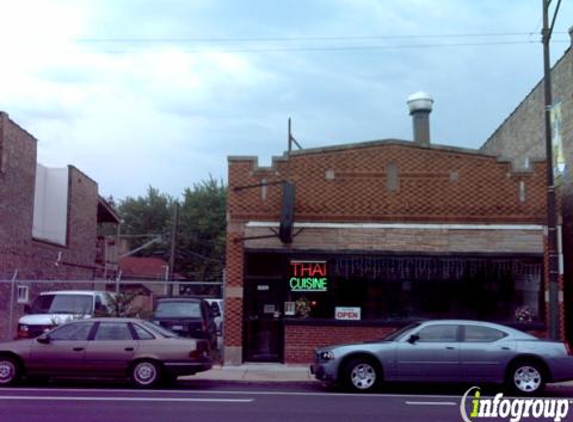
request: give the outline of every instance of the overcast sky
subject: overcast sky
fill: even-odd
[[[145,194],[150,185],[174,196],[211,175],[226,181],[228,155],[252,155],[268,166],[272,155],[281,155],[287,146],[287,119],[293,119],[293,135],[306,148],[391,138],[412,139],[412,130],[405,99],[419,89],[431,93],[435,101],[431,120],[432,142],[477,149],[542,77],[541,0],[43,0],[0,0],[0,109],[38,139],[38,161],[53,168],[73,164],[98,182],[100,194],[118,199]],[[552,62],[560,57],[569,44],[568,28],[573,25],[573,0],[563,0],[552,42]]]

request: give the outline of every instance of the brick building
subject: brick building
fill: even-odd
[[[554,165],[556,177],[557,193],[560,199],[559,218],[562,229],[562,237],[558,245],[563,256],[561,269],[563,289],[559,296],[565,313],[564,319],[567,338],[573,340],[573,177],[573,28],[569,30],[572,43],[551,69],[552,94],[554,107],[553,124]],[[542,79],[521,102],[481,147],[481,151],[487,154],[493,154],[510,161],[517,167],[527,167],[532,160],[545,159],[545,155],[544,86]],[[560,158],[565,162],[559,163],[555,161]]]
[[[270,168],[258,167],[256,157],[229,157],[229,174],[227,264],[225,296],[226,322],[224,358],[228,365],[245,361],[310,362],[315,346],[348,341],[372,339],[418,318],[465,317],[514,324],[531,331],[545,331],[545,305],[542,294],[544,281],[545,161],[531,160],[528,169],[517,169],[509,162],[480,151],[429,144],[429,130],[419,130],[415,119],[415,141],[386,140],[288,152],[273,161]],[[288,221],[290,198],[294,198],[294,222],[291,239],[280,220]],[[532,315],[532,319],[518,315],[525,309]]]
[[[118,224],[119,218],[110,205],[98,195],[98,184],[72,165],[62,169],[45,168],[37,163],[37,140],[9,118],[6,113],[0,112],[0,280],[36,281],[49,280],[91,280],[104,274],[107,266],[114,270],[109,254],[104,249],[109,246],[98,237],[98,227],[105,223]],[[10,285],[3,282],[0,286],[0,320],[7,321],[4,315],[9,311]],[[49,289],[55,286],[24,283],[30,290],[30,298],[38,291]],[[0,334],[4,339],[6,327],[2,326]]]

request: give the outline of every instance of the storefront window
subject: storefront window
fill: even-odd
[[[411,256],[359,255],[308,255],[254,254],[247,259],[248,265],[247,275],[272,276],[282,279],[284,303],[283,314],[286,318],[396,321],[419,318],[464,318],[506,322],[534,322],[543,320],[541,294],[542,261],[540,257]]]

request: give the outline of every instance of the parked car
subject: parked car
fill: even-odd
[[[504,383],[515,393],[530,395],[539,393],[548,382],[573,380],[573,357],[567,346],[560,342],[542,340],[521,331],[498,324],[460,320],[435,320],[412,324],[378,341],[340,345],[317,348],[311,371],[318,380],[338,383],[352,390],[365,392],[376,388],[384,381],[402,381],[490,383]]]
[[[196,297],[164,297],[157,300],[154,310],[152,320],[154,323],[172,331],[183,337],[207,339],[211,348],[216,348],[217,340],[217,330],[215,319],[219,314],[216,309],[212,308],[205,299]]]
[[[136,387],[153,387],[163,380],[171,380],[181,375],[190,375],[211,369],[212,363],[208,355],[208,346],[206,340],[185,339],[146,321],[128,318],[92,318],[71,321],[33,339],[0,342],[0,386],[14,384],[21,376],[128,378]]]
[[[20,318],[17,327],[17,338],[32,338],[50,330],[56,326],[73,319],[80,319],[92,317],[98,314],[112,314],[113,293],[105,291],[79,290],[65,291],[54,291],[42,292],[34,301],[31,306],[26,305],[24,309],[25,315]]]

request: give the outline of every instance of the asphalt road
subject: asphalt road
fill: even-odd
[[[88,384],[66,383],[51,384],[45,387],[29,386],[0,389],[0,422],[176,422],[180,421],[225,422],[289,422],[386,421],[393,422],[410,421],[439,422],[461,421],[460,402],[465,388],[453,387],[436,389],[430,386],[423,386],[417,391],[411,387],[393,387],[379,393],[366,395],[346,394],[326,389],[317,384],[227,383],[204,381],[198,382],[188,381],[163,390],[137,390],[121,384],[98,383],[94,386]],[[556,398],[573,398],[573,391],[569,388],[550,388],[546,395]],[[573,403],[566,419],[573,421]],[[492,418],[479,420],[510,420]]]

